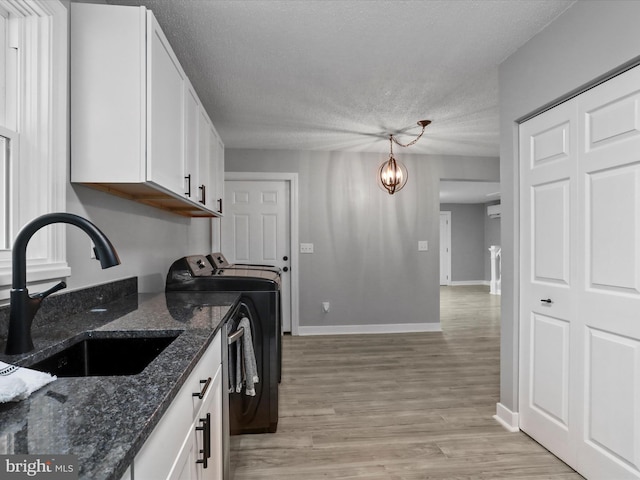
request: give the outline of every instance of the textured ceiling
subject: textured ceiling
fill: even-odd
[[[498,65],[570,6],[575,0],[245,0],[107,0],[111,3],[145,5],[153,11],[228,148],[302,149],[381,152],[388,150],[388,133],[407,132],[398,139],[405,143],[421,130],[415,124],[420,118],[433,120],[422,140],[405,152],[457,155],[499,156],[498,97]]]

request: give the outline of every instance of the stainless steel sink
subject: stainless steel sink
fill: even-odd
[[[171,336],[141,337],[92,337],[81,340],[35,364],[30,366],[29,368],[50,373],[59,377],[111,376],[134,375],[140,373],[170,344],[177,338],[178,334]]]

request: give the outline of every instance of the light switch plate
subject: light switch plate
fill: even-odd
[[[314,244],[312,243],[300,243],[300,253],[307,253],[309,254],[314,253]]]
[[[428,241],[419,241],[418,244],[418,251],[428,251]]]

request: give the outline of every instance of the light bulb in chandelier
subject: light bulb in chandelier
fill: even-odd
[[[381,165],[378,171],[378,177],[379,183],[389,194],[393,194],[403,188],[407,181],[408,177],[408,173],[406,167],[395,159],[391,154],[389,160]]]
[[[390,150],[389,159],[378,168],[377,181],[378,185],[392,195],[404,187],[408,178],[408,172],[404,164],[396,160],[393,154],[393,144],[395,143],[402,147],[408,147],[414,145],[422,136],[427,125],[432,122],[428,120],[422,120],[417,123],[422,127],[420,134],[412,141],[406,144],[402,144],[395,139],[393,135],[389,135],[390,145]]]

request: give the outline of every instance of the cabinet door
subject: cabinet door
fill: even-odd
[[[200,104],[197,96],[191,84],[187,81],[185,91],[185,188],[184,192],[186,197],[194,201],[198,200],[199,172],[199,130]]]
[[[212,186],[211,191],[212,202],[216,204],[214,208],[217,214],[223,215],[224,183],[224,146],[213,126],[211,126],[210,133],[210,156],[211,160],[210,164],[211,170],[210,181]]]
[[[183,444],[169,475],[166,480],[222,480],[222,368],[219,364],[201,408]],[[207,441],[209,447],[207,452]]]
[[[185,439],[179,454],[167,479],[168,480],[194,480],[198,478],[197,464],[198,454],[198,446],[195,440],[195,436],[190,432],[188,436]]]
[[[184,195],[184,101],[185,75],[166,38],[160,28],[151,11],[147,15],[147,166],[147,180],[170,191],[180,195]]]
[[[211,186],[210,178],[211,172],[210,132],[211,128],[209,120],[205,111],[200,108],[198,120],[198,142],[199,146],[198,169],[198,193],[197,197],[198,201],[210,210],[214,210],[214,205],[211,199]]]
[[[220,365],[212,382],[208,398],[205,402],[199,416],[198,423],[208,418],[209,424],[209,429],[210,455],[207,461],[207,467],[205,468],[203,463],[197,463],[197,480],[222,480],[223,476],[222,439],[222,377],[222,368]],[[195,437],[196,445],[196,451],[202,457],[204,449],[204,433],[198,431]]]

